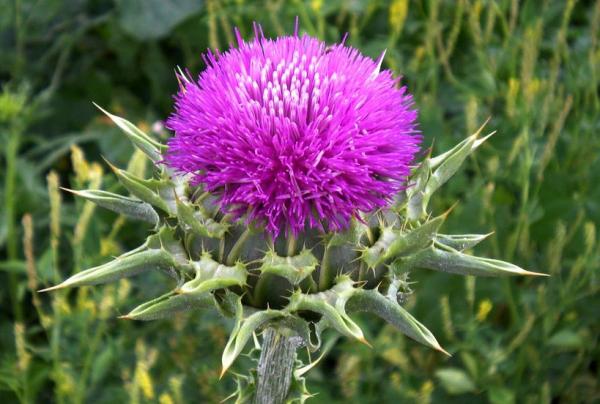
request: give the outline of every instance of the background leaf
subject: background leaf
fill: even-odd
[[[124,30],[138,39],[142,40],[157,39],[164,37],[176,26],[184,20],[199,11],[202,6],[202,0],[171,0],[167,1],[159,0],[121,0],[117,2],[119,14],[119,21],[120,25]]]
[[[443,387],[449,394],[456,395],[472,392],[476,390],[476,386],[466,373],[460,369],[452,368],[443,368],[436,371],[435,375],[440,381]]]

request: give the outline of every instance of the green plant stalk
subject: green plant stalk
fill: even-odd
[[[316,292],[318,291],[318,287],[317,283],[313,277],[314,276],[310,275],[303,281],[300,284],[302,288],[303,289],[310,293],[311,292]]]
[[[13,77],[18,79],[21,75],[23,68],[25,65],[24,44],[25,42],[25,29],[23,29],[23,22],[22,13],[21,0],[15,0],[14,4],[15,20],[15,39],[16,55],[15,62],[13,68]]]
[[[16,208],[15,204],[16,198],[16,166],[18,150],[20,145],[20,140],[21,134],[19,130],[13,127],[9,133],[8,142],[5,151],[6,168],[5,185],[5,217],[7,233],[7,257],[9,261],[17,261],[19,248],[18,243],[16,223]],[[8,274],[9,278],[9,289],[12,307],[15,318],[17,322],[22,322],[23,316],[22,308],[19,303],[18,294],[18,281],[16,273],[12,272]]]
[[[508,240],[508,244],[506,250],[506,258],[513,261],[519,240],[526,226],[529,226],[528,221],[528,209],[530,205],[530,190],[531,186],[530,179],[531,172],[533,165],[533,154],[530,134],[527,131],[527,138],[525,143],[526,149],[524,152],[524,159],[523,166],[520,178],[522,185],[522,191],[519,209],[517,226],[514,232]],[[510,282],[505,279],[503,281],[503,288],[509,307],[512,319],[512,324],[519,324],[521,321],[518,306],[514,296]]]
[[[91,341],[88,347],[87,353],[84,360],[83,369],[79,378],[78,386],[76,396],[73,401],[75,403],[85,403],[87,387],[91,387],[87,384],[96,354],[101,341],[107,327],[107,318],[101,318],[99,323],[97,326]]]
[[[253,298],[255,306],[261,307],[264,303],[266,301],[266,297],[269,283],[273,275],[268,273],[261,273],[255,287],[254,292]]]
[[[329,243],[326,243],[324,249],[323,255],[320,266],[319,281],[319,291],[325,290],[329,288],[331,283],[331,269],[329,263]]]
[[[226,261],[226,265],[234,265],[236,261],[239,257],[240,252],[241,252],[244,245],[251,233],[250,228],[247,228],[238,239],[234,245],[231,249],[229,253]]]
[[[291,233],[287,240],[287,255],[291,257],[291,256],[295,255],[297,245],[297,241],[296,237],[292,234]]]
[[[359,266],[359,272],[358,281],[361,282],[365,281],[367,276],[368,269],[366,265],[362,262],[361,262]]]
[[[61,327],[62,323],[61,310],[59,306],[59,300],[64,298],[62,290],[54,299],[52,303],[53,315],[53,325],[50,340],[50,347],[52,360],[53,364],[52,365],[54,376],[54,381],[55,383],[54,390],[57,403],[64,403],[65,401],[58,384],[59,380],[57,378],[61,371],[60,341],[61,339],[62,331]]]
[[[55,280],[59,280],[61,275],[58,270],[59,266],[60,221],[60,215],[61,201],[59,191],[59,182],[57,174],[52,171],[48,176],[48,191],[51,211],[50,218],[50,241],[52,256],[53,275]],[[65,400],[58,385],[59,380],[57,378],[61,371],[61,366],[60,343],[62,332],[62,317],[60,303],[64,297],[64,291],[59,291],[53,299],[52,304],[53,319],[52,326],[50,333],[50,350],[55,383],[54,390],[57,403],[64,403]]]

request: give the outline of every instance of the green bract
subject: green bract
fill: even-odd
[[[321,346],[321,331],[331,327],[343,335],[367,343],[360,327],[352,318],[353,313],[366,311],[382,318],[407,336],[438,351],[445,352],[430,331],[402,307],[398,300],[400,286],[406,285],[409,272],[422,269],[477,276],[540,275],[506,262],[473,256],[463,252],[489,236],[473,234],[451,235],[438,233],[450,211],[432,218],[426,209],[432,194],[456,172],[464,161],[487,137],[479,138],[480,130],[450,150],[436,157],[428,157],[413,171],[410,184],[390,210],[375,212],[352,221],[351,227],[344,232],[330,233],[307,232],[294,238],[272,240],[268,232],[222,214],[217,207],[211,194],[188,184],[186,178],[177,176],[159,164],[155,178],[145,179],[111,166],[119,180],[132,196],[128,197],[97,190],[70,191],[75,194],[128,217],[153,223],[156,231],[141,246],[105,264],[79,273],[48,290],[103,283],[153,270],[160,270],[176,279],[173,290],[134,309],[122,318],[138,320],[152,320],[166,317],[177,311],[215,308],[223,315],[235,318],[235,326],[223,353],[222,364],[224,373],[243,350],[254,333],[268,326],[282,329],[303,339],[304,345],[314,352]],[[131,141],[154,162],[159,162],[165,147],[127,121],[103,111],[120,127]]]

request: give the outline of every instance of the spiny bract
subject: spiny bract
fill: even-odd
[[[210,57],[209,71],[196,83],[186,82],[178,99],[178,109],[168,123],[178,133],[167,148],[124,119],[103,111],[121,128],[129,139],[155,163],[156,177],[146,180],[112,166],[114,172],[131,197],[98,190],[71,191],[78,195],[126,216],[151,223],[156,231],[141,246],[105,264],[77,274],[48,290],[102,283],[158,269],[174,278],[169,292],[132,310],[123,318],[145,320],[167,317],[177,311],[216,307],[223,315],[235,317],[236,323],[223,354],[223,370],[227,369],[242,351],[254,332],[267,326],[285,328],[299,335],[311,350],[319,349],[321,331],[332,327],[345,336],[366,342],[360,327],[349,314],[365,310],[383,318],[406,335],[427,346],[443,351],[431,332],[401,306],[398,299],[408,291],[407,278],[409,271],[425,268],[454,274],[491,276],[536,274],[506,262],[474,256],[464,253],[488,236],[475,234],[447,235],[439,232],[448,212],[434,218],[426,211],[430,196],[458,170],[467,156],[487,139],[479,137],[481,129],[444,154],[425,158],[410,174],[408,187],[401,186],[418,141],[414,133],[414,113],[403,91],[392,89],[389,73],[378,73],[377,64],[341,46],[326,49],[322,43],[307,37],[293,37],[271,42],[260,38],[218,59]],[[268,71],[272,79],[279,70],[283,81],[305,74],[278,69],[279,59],[295,61],[309,75],[313,56],[304,60],[295,49],[300,46],[329,61],[330,85],[322,87],[319,104],[297,107],[292,114],[307,114],[306,126],[295,126],[285,118],[291,113],[283,98],[255,93],[256,76]],[[351,91],[343,94],[349,101],[330,104],[325,100],[335,96],[331,77],[337,72],[351,75],[350,69],[357,70],[347,88],[366,88],[382,103],[381,112]],[[288,173],[278,180],[274,160],[279,155],[293,160],[294,175]],[[277,191],[288,181],[296,181],[300,195],[278,199]],[[337,229],[347,221],[347,229],[334,231],[303,225],[303,221],[325,219]],[[250,104],[234,107],[235,114],[226,119],[222,104],[236,98]],[[262,50],[273,59],[259,69],[251,55]],[[270,147],[265,165],[251,153],[257,147]],[[251,122],[260,121],[266,131],[255,138],[249,133]],[[246,212],[224,213],[220,205],[239,204]],[[296,231],[273,237],[282,220]],[[326,122],[307,116],[322,107],[321,118],[332,117]],[[231,64],[234,57],[240,58],[239,71],[219,63]],[[349,195],[338,194],[331,184],[348,188]],[[334,106],[355,109],[341,115],[332,110]],[[389,190],[397,190],[393,204],[386,205]],[[228,81],[210,82],[217,73],[226,76]],[[205,97],[209,86],[216,93],[213,101]],[[369,130],[374,129],[382,139],[372,139]],[[229,99],[217,96],[217,91],[229,92]],[[329,55],[345,56],[346,65]],[[297,88],[299,98],[309,93]],[[175,170],[164,164],[164,154]],[[375,114],[375,120],[362,115]],[[390,105],[398,102],[398,111]]]

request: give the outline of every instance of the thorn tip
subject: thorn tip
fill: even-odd
[[[361,338],[357,338],[359,342],[360,342],[366,345],[370,348],[373,348],[373,346],[366,340],[364,336],[359,337]]]
[[[523,272],[522,275],[531,276],[538,276],[547,277],[551,277],[551,275],[546,273],[542,273],[530,271],[524,270],[524,274]]]
[[[452,355],[445,350],[438,344],[435,348],[435,349],[449,357],[452,357]]]
[[[60,285],[57,285],[42,289],[38,290],[37,293],[43,293],[48,292],[65,288],[66,286],[62,284],[58,284]]]

